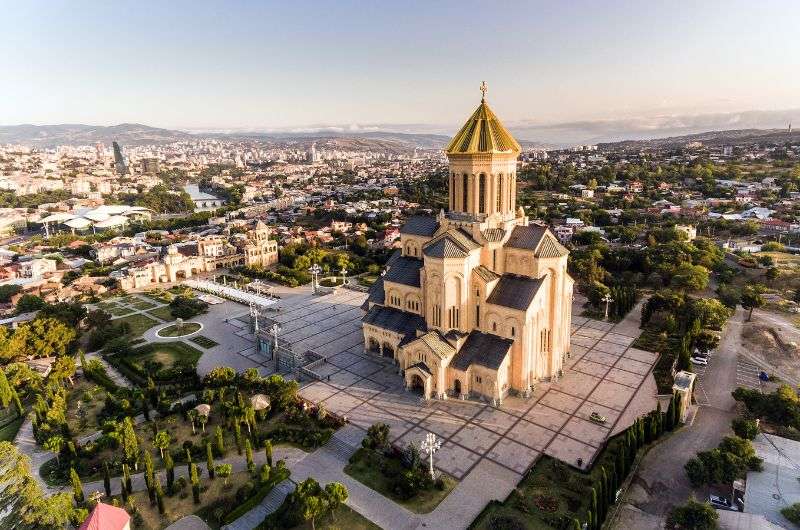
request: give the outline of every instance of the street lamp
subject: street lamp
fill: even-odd
[[[429,432],[421,444],[421,448],[425,453],[429,455],[429,470],[432,481],[436,479],[435,478],[433,463],[433,456],[435,452],[439,450],[442,444],[442,441],[438,439],[435,434]]]
[[[276,323],[275,323],[271,326],[270,331],[274,337],[274,350],[277,354],[278,344],[278,334],[281,330],[280,326]]]
[[[321,267],[317,264],[313,264],[308,270],[312,277],[312,289],[316,294],[318,281],[318,276],[321,272]]]
[[[340,271],[340,272],[342,275],[342,284],[343,286],[346,282],[346,275],[348,271],[347,272],[346,268],[342,268]]]
[[[605,320],[608,321],[609,317],[609,304],[614,301],[611,297],[609,293],[608,293],[600,300],[604,302],[605,302]]]

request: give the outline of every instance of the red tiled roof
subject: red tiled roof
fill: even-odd
[[[123,509],[102,503],[98,503],[89,516],[78,529],[81,530],[122,530],[128,527],[130,518],[127,512]]]

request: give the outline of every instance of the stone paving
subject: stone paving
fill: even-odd
[[[365,297],[360,293],[340,291],[336,294],[306,299],[287,308],[276,316],[284,329],[282,337],[320,353],[327,361],[314,371],[321,380],[306,383],[300,393],[309,400],[324,403],[327,409],[347,416],[351,423],[365,430],[376,421],[390,425],[392,441],[397,444],[418,443],[428,431],[437,434],[445,442],[437,455],[437,467],[462,481],[481,461],[486,460],[520,475],[543,453],[575,466],[589,466],[608,437],[630,424],[637,415],[655,407],[650,385],[645,384],[656,358],[655,354],[629,347],[634,339],[629,323],[613,324],[573,315],[572,352],[566,363],[564,377],[556,382],[538,384],[531,398],[508,397],[498,409],[481,402],[455,400],[422,402],[418,396],[404,389],[402,379],[392,363],[365,353],[360,328],[361,311],[358,307]],[[593,411],[605,416],[606,423],[599,425],[589,420]],[[624,414],[641,390],[643,395],[635,407],[635,414]]]

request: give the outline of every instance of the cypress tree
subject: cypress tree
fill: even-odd
[[[129,493],[125,483],[125,481],[123,477],[120,481],[121,496],[124,504],[127,504],[129,496]]]
[[[596,489],[593,487],[591,490],[591,502],[590,513],[594,522],[594,528],[599,528],[599,521],[600,521],[598,509],[598,501]]]
[[[605,476],[605,471],[603,467],[601,467],[599,476],[597,482],[598,508],[598,515],[600,521],[604,520],[607,509],[606,505],[607,503],[607,494]]]
[[[110,475],[107,461],[104,464],[104,486],[106,497],[111,498],[111,488]]]
[[[682,399],[676,392],[674,399],[675,399],[675,405],[673,409],[673,426],[676,427],[680,424],[680,411]]]
[[[16,408],[19,415],[22,416],[24,415],[25,411],[18,394],[15,389],[14,391],[13,389],[13,395],[12,397]]]
[[[185,449],[186,456],[187,470],[188,474],[191,474],[192,464],[192,458],[189,449]]]
[[[587,530],[593,530],[594,528],[593,521],[593,517],[591,509],[591,507],[587,513],[587,520],[586,522],[587,526]]]
[[[265,453],[268,466],[271,468],[273,464],[273,457],[272,444],[270,439],[265,440]]]
[[[129,468],[127,464],[123,464],[123,478],[125,483],[125,487],[128,493],[132,492],[132,488],[131,477],[129,472]]]
[[[657,426],[657,437],[660,438],[663,433],[663,416],[660,401],[658,401],[657,404],[656,414],[657,420],[656,424]]]
[[[255,470],[255,465],[253,460],[253,456],[252,447],[249,438],[244,439],[247,467],[248,471],[252,474]]]
[[[165,508],[164,504],[162,487],[159,479],[155,479],[155,495],[159,513],[162,515],[165,513]]]
[[[14,392],[8,380],[4,371],[0,367],[0,404],[3,408],[7,408],[11,404],[13,397]]]
[[[242,438],[240,425],[238,421],[234,423],[234,427],[235,441],[237,448],[237,453],[242,456]]]
[[[646,442],[646,433],[645,424],[646,418],[640,418],[638,427],[639,431],[639,447],[643,447]]]
[[[146,399],[142,399],[142,410],[144,418],[146,421],[150,421],[150,416],[149,411],[150,411],[148,403]]]
[[[214,463],[211,444],[210,442],[206,442],[206,448],[207,464],[208,474],[211,479],[215,479],[214,468]]]
[[[582,527],[580,521],[576,518],[574,518],[573,521],[573,530],[582,530]]]
[[[169,451],[166,451],[164,459],[164,464],[166,469],[167,489],[168,494],[172,495],[174,486],[175,475],[174,468],[174,463],[170,454]]]
[[[200,504],[200,488],[196,465],[192,464],[190,466],[190,474],[191,482],[192,486],[193,500],[195,504]]]
[[[82,484],[80,479],[73,466],[70,469],[70,476],[72,484],[73,490],[73,494],[76,504],[81,505],[84,501],[84,496]]]
[[[626,457],[624,444],[621,444],[617,453],[616,464],[616,468],[620,476],[620,480],[623,480],[627,473],[625,466]]]
[[[215,430],[216,449],[219,457],[223,457],[225,453],[225,449],[223,435],[221,427],[217,426]]]
[[[149,451],[144,451],[144,458],[145,472],[144,476],[147,490],[148,490],[148,495],[151,505],[155,504],[154,475],[152,459]]]

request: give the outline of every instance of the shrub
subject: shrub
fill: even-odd
[[[739,437],[748,440],[753,440],[758,433],[758,427],[756,421],[742,418],[737,418],[732,421],[732,428],[735,434]]]
[[[792,505],[782,509],[781,514],[794,524],[800,525],[800,503],[794,503]]]

